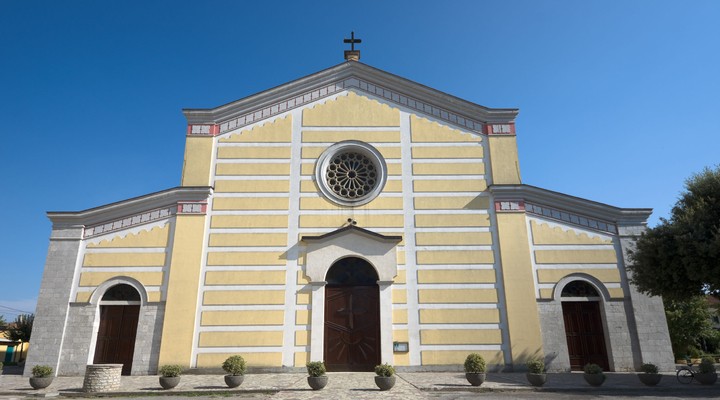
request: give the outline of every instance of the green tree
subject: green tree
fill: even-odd
[[[706,300],[704,296],[697,296],[679,300],[669,300],[665,301],[665,310],[669,332],[674,354],[680,358],[685,357],[688,353],[688,346],[701,347],[702,338],[715,338],[716,332],[712,329],[711,320],[711,313],[707,306]]]
[[[649,229],[640,236],[636,242],[636,248],[630,252],[631,263],[628,267],[632,273],[631,282],[643,293],[677,300],[689,297],[710,294],[720,295],[720,165],[713,168],[706,168],[701,172],[688,178],[685,183],[685,189],[672,209],[670,220],[662,219],[658,226]]]
[[[5,320],[3,315],[0,315],[0,329],[4,328],[8,325],[7,324],[6,320]]]
[[[34,319],[34,314],[19,314],[16,318],[9,330],[9,339],[16,341],[27,342],[31,341],[30,340]]]

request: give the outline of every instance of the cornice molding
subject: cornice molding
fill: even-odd
[[[361,235],[380,242],[397,243],[402,242],[402,236],[392,236],[384,235],[353,225],[348,225],[344,227],[318,236],[313,236],[305,235],[301,237],[301,241],[306,243],[313,242],[321,242],[329,240],[332,238],[345,234],[353,233]]]
[[[488,132],[486,125],[508,125],[500,129],[512,129],[514,134],[514,120],[518,113],[518,109],[494,109],[478,105],[417,83],[355,61],[349,61],[330,68],[285,84],[212,109],[183,109],[189,125],[188,134],[210,135],[214,129],[221,134],[282,113],[351,88],[372,95],[387,101],[480,133]]]
[[[178,187],[153,193],[81,211],[67,212],[50,211],[46,214],[53,224],[53,231],[70,227],[86,227],[86,238],[89,232],[93,237],[98,234],[143,224],[170,217],[176,214],[179,202],[204,202],[212,193],[212,187]],[[108,229],[101,228],[97,233],[94,228],[91,233],[87,230],[100,226],[109,225]]]
[[[540,216],[588,228],[618,234],[619,227],[634,226],[646,226],[647,220],[652,212],[652,208],[621,208],[581,198],[528,185],[490,185],[488,189],[496,202],[503,201],[524,201],[526,213]]]

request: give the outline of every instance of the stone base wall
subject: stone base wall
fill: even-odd
[[[120,387],[121,379],[122,364],[99,364],[95,365],[87,365],[83,385],[83,391],[89,393],[117,391]]]

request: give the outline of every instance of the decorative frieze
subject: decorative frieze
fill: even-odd
[[[525,204],[523,200],[504,200],[500,201],[495,201],[495,208],[496,212],[521,212],[525,211]]]
[[[187,136],[217,136],[219,133],[219,126],[215,124],[198,124],[194,125],[188,125],[187,132]]]
[[[606,232],[614,234],[617,234],[617,227],[614,223],[586,217],[581,215],[546,206],[541,206],[536,204],[526,203],[526,210],[528,213],[537,215],[592,229]]]
[[[263,119],[274,116],[351,88],[359,90],[434,117],[463,127],[476,132],[483,132],[484,123],[461,115],[436,106],[355,77],[350,77],[345,79],[262,108],[223,122],[218,125],[191,125],[188,129],[188,135],[217,135],[243,127]],[[219,132],[213,133],[213,127],[219,127]],[[510,125],[512,131],[514,135],[514,125]]]
[[[485,133],[489,135],[516,135],[515,127],[515,123],[506,123],[504,124],[489,124],[485,126]]]
[[[203,215],[206,214],[207,208],[207,202],[178,202],[177,209],[177,214],[199,214]]]
[[[83,236],[85,239],[125,229],[163,219],[170,217],[176,213],[176,209],[175,206],[168,206],[155,209],[119,219],[88,227],[85,227],[84,234]]]

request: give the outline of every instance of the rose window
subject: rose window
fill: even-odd
[[[378,151],[371,146],[361,142],[353,141],[339,142],[327,149],[320,157],[316,168],[316,176],[321,192],[329,199],[342,205],[354,206],[364,204],[370,201],[379,194],[385,184],[385,163]]]

